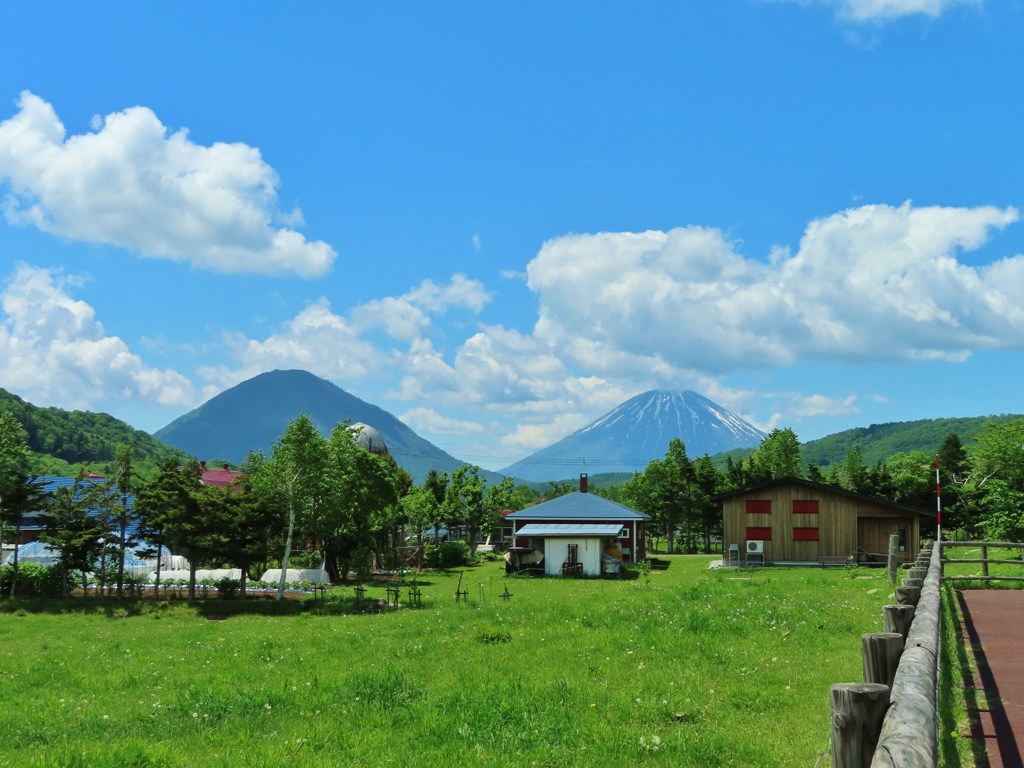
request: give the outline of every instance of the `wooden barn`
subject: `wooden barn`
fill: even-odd
[[[580,490],[505,516],[505,520],[512,525],[513,548],[519,551],[530,549],[542,556],[541,563],[547,575],[600,575],[603,571],[604,557],[612,558],[619,562],[637,562],[646,556],[644,546],[645,525],[649,516],[625,506],[588,492],[587,474],[580,477]]]
[[[727,562],[735,557],[741,563],[839,563],[853,556],[858,563],[883,562],[888,552],[890,534],[899,536],[901,558],[907,561],[916,558],[921,542],[921,518],[934,520],[935,514],[888,501],[797,478],[787,478],[773,481],[722,494],[725,556]]]

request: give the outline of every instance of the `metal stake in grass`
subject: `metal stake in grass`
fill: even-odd
[[[399,595],[400,589],[398,585],[390,585],[389,583],[386,587],[388,601],[393,607],[397,608],[399,603]]]
[[[362,610],[362,602],[366,591],[364,586],[360,584],[354,588],[356,608],[358,610]]]
[[[512,596],[512,593],[509,592],[507,583],[505,585],[503,594],[501,595],[503,602],[508,602]]]
[[[463,602],[468,602],[468,590],[462,590],[461,585],[464,572],[460,572],[459,580],[457,586],[455,593],[455,599],[456,603]]]

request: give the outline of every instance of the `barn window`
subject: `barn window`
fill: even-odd
[[[795,514],[819,514],[819,500],[793,500],[792,505],[792,512]]]
[[[772,541],[772,531],[771,527],[746,527],[746,540],[761,540]]]
[[[819,541],[819,528],[803,527],[795,527],[793,530],[793,542],[815,542]]]
[[[748,499],[745,503],[745,508],[747,513],[771,513],[771,500],[766,500]]]

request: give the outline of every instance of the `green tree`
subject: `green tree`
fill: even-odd
[[[70,574],[75,571],[81,571],[85,587],[85,573],[93,569],[95,562],[100,558],[104,545],[104,540],[111,532],[102,515],[94,514],[95,497],[98,489],[95,484],[79,478],[70,486],[57,488],[50,498],[40,519],[44,529],[39,538],[57,552],[61,570],[62,590],[65,596],[70,595]]]
[[[26,441],[26,433],[21,424],[11,412],[5,411],[0,414],[0,545],[4,540],[4,532],[7,526],[15,526],[14,506],[11,499],[29,476],[29,452]]]
[[[345,424],[340,424],[332,431],[328,446],[332,491],[329,517],[330,545],[340,561],[339,571],[344,574],[358,551],[372,550],[376,533],[394,522],[399,499],[399,480],[394,470],[394,463],[386,458],[371,452],[359,444]]]
[[[174,552],[188,557],[190,564],[190,574],[188,594],[189,600],[195,600],[195,573],[197,566],[196,558],[202,553],[201,541],[204,531],[199,497],[201,486],[200,481],[201,471],[198,463],[194,461],[182,467],[174,456],[166,459],[155,476],[140,486],[135,504],[135,509],[144,527],[157,532],[157,542],[165,544]]]
[[[10,596],[15,598],[17,589],[19,566],[19,558],[21,531],[22,519],[26,513],[42,510],[47,502],[48,495],[42,483],[38,478],[25,474],[15,476],[7,492],[4,503],[4,507],[7,513],[14,522],[15,538],[16,545],[14,550]]]
[[[129,527],[134,521],[132,502],[137,480],[132,464],[133,449],[131,445],[121,444],[115,448],[115,474],[111,481],[111,491],[116,491],[116,498],[113,508],[113,516],[116,527],[117,568],[116,597],[123,600],[124,570],[126,551],[139,542],[133,537],[129,537],[128,532]]]
[[[725,486],[725,477],[717,469],[709,456],[705,454],[693,462],[694,483],[695,487],[694,497],[705,553],[711,553],[711,537],[722,537],[724,523],[721,503],[715,500],[715,496],[723,491]]]
[[[790,428],[780,429],[776,428],[772,430],[747,460],[749,467],[748,476],[753,483],[793,477],[800,477],[801,457],[800,443],[794,431]]]
[[[475,552],[480,531],[489,521],[488,507],[485,503],[483,479],[479,475],[479,467],[471,465],[463,465],[453,472],[447,491],[446,506],[450,522],[466,526],[471,553]]]
[[[971,460],[976,470],[983,475],[1000,479],[1010,490],[1024,490],[1024,418],[1008,422],[992,424],[976,437],[974,446],[970,452]]]
[[[450,479],[448,473],[438,473],[436,469],[431,469],[425,480],[424,487],[429,493],[433,501],[428,517],[425,521],[426,526],[434,528],[434,537],[437,538],[439,530],[445,522],[447,490]]]
[[[283,523],[286,529],[283,553],[281,562],[282,574],[278,585],[277,600],[283,599],[287,571],[297,525],[310,533],[322,545],[328,534],[328,523],[326,519],[331,488],[331,478],[328,472],[328,456],[327,441],[314,426],[308,415],[302,414],[289,424],[282,436],[272,447],[270,461],[260,454],[250,455],[247,470],[250,477],[250,487],[270,504],[278,503],[288,514]]]

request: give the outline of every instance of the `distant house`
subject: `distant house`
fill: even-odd
[[[208,467],[206,461],[200,461],[200,467],[201,473],[200,480],[201,484],[225,488],[231,488],[239,485],[244,474],[240,471],[230,470],[228,464],[223,464],[221,469],[215,469]]]
[[[6,532],[4,543],[5,548],[9,545],[15,546],[36,541],[43,530],[41,518],[45,510],[41,508],[26,511],[16,520],[12,522]],[[39,476],[37,479],[43,491],[48,497],[61,488],[71,488],[78,478],[58,476]],[[95,483],[106,479],[101,475],[90,472],[82,476],[81,480],[91,483]]]
[[[854,557],[859,563],[877,561],[888,553],[890,535],[898,535],[901,558],[907,560],[915,558],[920,547],[922,517],[934,519],[935,513],[797,478],[775,480],[719,495],[723,507],[724,545],[727,559],[732,546],[741,561],[784,563],[824,562]]]
[[[602,571],[602,556],[607,555],[623,562],[635,562],[645,557],[644,541],[645,525],[650,517],[625,506],[588,492],[587,474],[580,476],[580,490],[507,515],[503,518],[512,525],[513,547],[519,549],[531,549],[544,556],[542,562],[546,574],[578,573],[585,575],[600,575]]]

